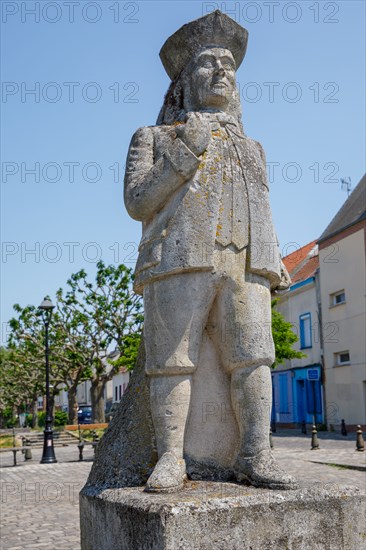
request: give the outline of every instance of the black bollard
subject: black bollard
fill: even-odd
[[[358,425],[357,428],[356,448],[356,450],[361,452],[364,451],[365,447],[362,430],[361,425]]]
[[[344,419],[342,419],[341,422],[341,433],[343,436],[347,436],[348,434]]]
[[[319,448],[319,444],[317,434],[316,424],[313,424],[312,431],[311,446],[311,450],[318,450]]]
[[[33,459],[32,458],[32,451],[30,446],[27,446],[27,447],[24,452],[24,459],[25,461]]]
[[[82,439],[81,439],[77,446],[78,446],[79,452],[79,461],[83,461],[83,455],[84,443]]]
[[[306,423],[304,419],[301,424],[301,433],[306,435],[307,433]]]

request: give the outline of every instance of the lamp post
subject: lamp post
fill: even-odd
[[[49,369],[49,351],[48,332],[54,306],[49,298],[50,297],[45,297],[39,308],[42,312],[42,317],[45,327],[45,352],[46,374],[46,412],[44,436],[44,444],[41,464],[57,463],[54,451],[53,440],[52,419],[50,407],[50,392]]]

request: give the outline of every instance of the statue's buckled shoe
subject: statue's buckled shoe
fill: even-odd
[[[147,482],[145,489],[146,492],[169,493],[177,491],[183,488],[183,484],[186,477],[186,470],[185,461],[176,457],[174,453],[170,452],[166,452],[161,456]]]
[[[237,480],[240,482],[246,481],[256,487],[267,488],[277,490],[297,489],[298,485],[295,478],[285,473],[277,464],[270,450],[265,450],[252,457],[243,457],[238,460],[235,467]]]

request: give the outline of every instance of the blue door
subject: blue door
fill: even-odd
[[[297,418],[296,419],[299,424],[305,420],[306,422],[306,402],[305,385],[305,381],[303,380],[297,380],[296,383],[297,411],[296,409]]]
[[[323,421],[322,416],[321,390],[320,381],[306,380],[307,392],[307,409],[309,416],[310,414],[311,421],[315,421],[315,423],[319,423]]]

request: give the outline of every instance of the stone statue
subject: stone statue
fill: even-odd
[[[146,375],[149,382],[151,414],[155,433],[158,461],[146,483],[146,492],[171,492],[181,489],[187,474],[184,451],[187,420],[190,411],[192,379],[204,358],[202,347],[205,338],[209,339],[230,382],[231,403],[238,429],[238,444],[234,456],[229,457],[237,481],[249,481],[253,486],[280,489],[296,488],[295,480],[284,473],[274,461],[269,444],[270,414],[272,394],[270,368],[274,360],[274,346],[271,333],[271,290],[289,286],[289,277],[281,261],[270,211],[264,151],[259,143],[247,137],[243,130],[239,95],[236,86],[236,71],[245,56],[248,32],[225,14],[217,11],[182,27],[166,41],[160,53],[163,64],[172,81],[155,127],[141,127],[133,136],[128,155],[125,179],[125,203],[130,216],[142,222],[143,229],[135,275],[135,291],[143,295],[145,314]]]

